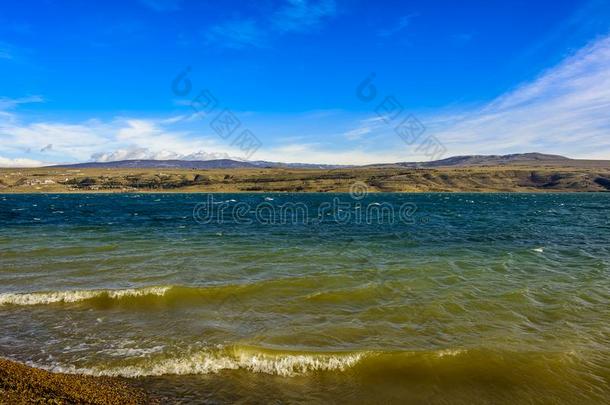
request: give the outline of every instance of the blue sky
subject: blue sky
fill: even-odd
[[[24,166],[54,163],[141,158],[205,159],[226,157],[295,162],[357,164],[431,159],[420,142],[431,137],[443,145],[444,157],[463,154],[499,154],[535,151],[585,158],[610,158],[610,1],[396,1],[318,0],[244,1],[132,0],[100,2],[25,0],[0,4],[0,166]],[[226,108],[241,122],[233,136],[223,138],[210,123]],[[396,127],[406,117],[414,117],[426,129],[416,142],[407,142],[397,134]],[[215,98],[217,108],[207,114],[195,114],[190,103],[204,89]],[[368,102],[357,96],[358,86],[373,72],[376,98]],[[187,66],[191,90],[183,96],[172,91],[172,82]],[[260,141],[259,149],[245,151],[235,139],[245,129]],[[390,119],[380,106],[389,97],[401,105],[399,117]]]

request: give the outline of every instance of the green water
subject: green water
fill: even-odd
[[[171,402],[200,403],[606,403],[610,393],[610,194],[375,194],[358,201],[346,194],[218,195],[213,203],[226,208],[210,220],[211,203],[206,195],[150,195],[0,195],[0,356],[56,371],[127,377]],[[276,213],[288,203],[305,205],[308,215],[266,217],[255,209]],[[412,208],[407,218],[367,208],[390,207],[397,213],[405,204]],[[231,209],[239,204],[248,206],[237,219]]]

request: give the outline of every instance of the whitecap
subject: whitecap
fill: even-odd
[[[342,371],[355,365],[365,356],[365,352],[349,354],[278,354],[256,353],[246,350],[237,349],[228,351],[224,350],[216,351],[205,350],[188,355],[171,358],[157,359],[147,358],[142,364],[129,366],[78,368],[74,366],[65,366],[59,365],[49,366],[30,364],[36,367],[55,372],[102,376],[131,377],[174,375],[205,374],[217,373],[224,370],[244,369],[252,372],[269,374],[289,377],[315,371]],[[113,352],[122,355],[132,353],[142,354],[142,351],[125,349]]]
[[[448,356],[453,357],[461,354],[466,352],[465,350],[461,349],[445,349],[437,352],[436,351],[436,356],[441,358],[444,357]]]
[[[172,287],[167,286],[155,287],[134,288],[105,290],[75,290],[44,292],[22,293],[0,293],[0,305],[17,305],[21,306],[28,305],[36,305],[58,303],[72,303],[87,300],[105,295],[113,299],[131,296],[134,297],[149,295],[163,296]]]

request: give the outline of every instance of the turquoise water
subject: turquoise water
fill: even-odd
[[[0,356],[56,371],[123,376],[176,402],[313,403],[605,403],[610,391],[610,194],[373,194],[357,200],[348,194],[149,194],[89,195],[0,195]]]

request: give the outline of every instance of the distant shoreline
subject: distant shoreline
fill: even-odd
[[[55,373],[28,366],[18,362],[0,358],[0,403],[86,403],[108,405],[131,404],[130,405],[159,403],[142,390],[129,384],[126,379],[109,377],[100,377],[71,374]]]
[[[47,193],[216,193],[348,193],[356,190],[367,193],[391,192],[398,193],[453,192],[490,192],[501,193],[524,192],[610,192],[610,167],[535,166],[508,165],[504,166],[471,166],[465,167],[409,168],[390,167],[386,168],[298,169],[277,168],[219,169],[180,169],[142,168],[108,169],[85,168],[81,169],[57,168],[0,169],[0,194]]]

